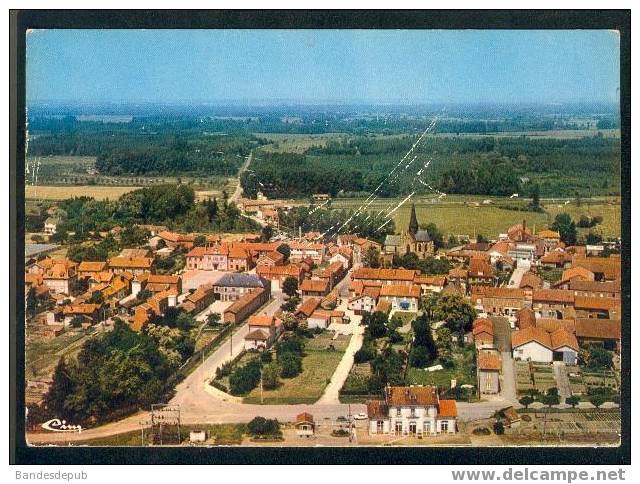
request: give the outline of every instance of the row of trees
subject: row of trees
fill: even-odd
[[[120,247],[136,247],[146,243],[149,233],[135,224],[162,224],[174,229],[188,232],[201,231],[243,231],[256,230],[258,226],[255,222],[242,216],[235,203],[231,203],[225,198],[220,202],[214,198],[196,203],[194,189],[186,185],[160,185],[133,191],[125,194],[115,201],[100,201],[87,197],[76,197],[59,202],[59,206],[66,215],[57,228],[57,233],[51,238],[55,241],[74,240],[69,236],[69,232],[75,232],[75,240],[83,240],[92,236],[97,237],[96,232],[107,231],[117,225],[124,227],[119,243]],[[94,255],[88,247],[85,260],[103,260],[104,252]]]

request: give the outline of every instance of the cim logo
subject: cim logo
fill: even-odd
[[[81,432],[82,428],[80,425],[75,425],[67,424],[66,420],[62,420],[54,418],[40,425],[43,429],[56,432]]]

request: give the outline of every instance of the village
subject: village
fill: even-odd
[[[144,242],[105,260],[73,260],[56,254],[60,246],[49,243],[27,245],[25,265],[26,340],[38,350],[27,359],[27,405],[42,406],[51,387],[55,365],[60,356],[72,357],[83,343],[122,324],[135,333],[151,334],[162,326],[181,330],[195,341],[192,350],[184,353],[176,344],[169,349],[182,355],[177,364],[182,375],[169,401],[157,401],[180,409],[181,422],[194,430],[187,442],[212,443],[204,430],[207,424],[251,422],[257,418],[276,418],[286,430],[274,432],[290,445],[506,445],[554,438],[564,442],[617,443],[620,425],[621,262],[619,240],[593,245],[567,245],[551,227],[530,227],[526,220],[488,238],[463,240],[457,247],[436,248],[431,234],[418,222],[414,206],[408,226],[378,242],[342,232],[329,239],[317,232],[287,234],[279,230],[279,214],[291,207],[262,197],[237,201],[243,215],[264,227],[259,234],[178,233],[158,225],[138,225],[145,234]],[[406,260],[439,262],[444,269],[405,268]],[[52,203],[44,235],[54,235],[59,214]],[[45,443],[53,436],[32,429],[31,441]],[[101,236],[118,240],[124,228],[115,227]],[[330,195],[315,194],[314,203],[326,203]],[[139,418],[126,429],[138,431]]]

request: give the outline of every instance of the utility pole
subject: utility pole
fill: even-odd
[[[263,403],[263,371],[261,366],[260,371],[260,396],[261,406]]]

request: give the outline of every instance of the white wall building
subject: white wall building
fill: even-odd
[[[385,392],[385,400],[368,401],[369,434],[411,435],[428,435],[451,434],[456,433],[457,408],[455,400],[440,400],[436,387],[428,386],[411,386],[409,387],[386,387]]]

